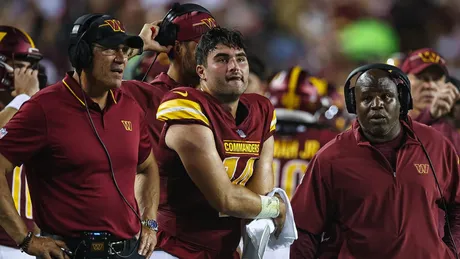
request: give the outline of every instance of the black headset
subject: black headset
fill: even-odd
[[[397,83],[397,87],[401,109],[401,115],[405,117],[409,110],[413,109],[413,104],[411,94],[411,86],[410,81],[404,72],[398,68],[394,66],[386,64],[375,63],[362,66],[355,69],[350,73],[346,80],[344,89],[344,93],[346,106],[348,113],[352,114],[356,114],[355,92],[354,87],[350,87],[351,81],[354,76],[360,73],[363,73],[369,70],[378,69],[386,71],[390,74],[390,78],[396,79]]]
[[[77,19],[73,25],[72,30],[70,36],[70,42],[69,46],[68,51],[69,58],[72,65],[77,71],[81,71],[82,69],[87,68],[91,65],[93,56],[90,43],[85,40],[85,36],[91,31],[95,28],[95,23],[92,22],[101,17],[106,16],[110,19],[110,16],[99,14],[86,14]]]
[[[196,11],[196,12],[207,13],[212,17],[212,14],[205,8],[199,5],[191,3],[183,4],[175,3],[172,7],[167,13],[159,26],[159,32],[155,39],[160,45],[165,46],[174,45],[175,41],[177,38],[177,32],[179,31],[179,27],[173,23],[174,19],[182,15]]]

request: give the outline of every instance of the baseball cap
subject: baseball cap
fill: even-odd
[[[139,36],[135,36],[126,34],[125,29],[122,23],[117,19],[109,15],[103,15],[93,21],[86,37],[85,37],[88,42],[93,43],[97,43],[105,47],[111,48],[116,47],[121,44],[124,44],[132,48],[137,48],[139,49],[143,47],[143,40]],[[76,30],[80,29],[77,26]]]
[[[219,26],[213,17],[207,13],[195,11],[188,13],[184,14],[174,19],[172,23],[178,25],[177,40],[180,42],[189,41],[193,41],[198,42],[203,34],[215,27]]]
[[[401,70],[406,73],[417,74],[430,66],[434,65],[440,67],[444,71],[447,76],[448,72],[445,60],[441,56],[441,55],[430,48],[422,48],[424,49],[419,49],[412,52],[408,54],[408,55],[403,62],[401,66]]]

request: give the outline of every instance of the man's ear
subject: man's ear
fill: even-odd
[[[173,48],[174,52],[175,55],[179,55],[181,52],[181,46],[182,44],[178,41],[176,40]]]
[[[205,67],[202,65],[197,65],[196,68],[196,72],[200,78],[202,80],[206,80]]]

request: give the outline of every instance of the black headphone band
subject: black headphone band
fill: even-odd
[[[378,69],[386,71],[390,73],[390,77],[396,78],[401,80],[403,82],[397,83],[398,92],[401,91],[402,98],[400,99],[401,107],[401,114],[406,117],[408,110],[412,109],[411,86],[410,81],[403,71],[396,67],[388,64],[375,63],[362,66],[355,69],[349,74],[345,83],[344,90],[345,100],[347,111],[350,113],[356,113],[355,106],[354,93],[354,89],[350,86],[352,78],[358,74],[363,73],[369,70]]]
[[[409,86],[409,91],[410,89],[410,81],[406,75],[402,70],[397,67],[391,65],[378,63],[374,63],[376,64],[369,64],[362,66],[359,67],[353,70],[349,75],[346,80],[346,87],[349,88],[349,86],[353,77],[360,73],[363,73],[369,70],[376,69],[387,71],[391,74],[396,76],[403,81],[406,86]]]
[[[196,11],[196,12],[200,12],[209,14],[211,16],[213,15],[205,8],[199,5],[195,4],[187,3],[189,4],[181,4],[183,5],[177,4],[173,5],[173,7],[168,11],[163,20],[163,22],[166,21],[170,23],[172,23],[174,19],[182,15]]]

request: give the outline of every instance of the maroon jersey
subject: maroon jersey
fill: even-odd
[[[409,124],[402,122],[405,133],[405,141],[397,152],[396,170],[394,170],[386,158],[361,135],[359,124],[355,121],[352,129],[340,134],[317,153],[311,163],[291,202],[297,227],[300,231],[318,235],[328,228],[338,224],[343,241],[337,258],[455,258],[449,238],[441,239],[438,232],[438,209],[441,203],[441,198],[428,159],[417,138],[421,140],[432,161],[440,187],[448,204],[450,224],[455,242],[460,243],[460,216],[459,159],[451,143],[433,128],[409,120]],[[312,246],[305,240],[295,241],[291,247],[291,258],[307,258],[305,254],[315,254],[317,248]]]
[[[274,135],[275,140],[274,145],[274,156],[273,167],[275,175],[275,185],[285,190],[289,198],[293,196],[296,188],[307,169],[308,164],[318,150],[337,135],[337,133],[327,129],[306,128],[299,125],[300,129],[299,132],[293,135],[284,135],[276,133]]]
[[[27,101],[2,130],[3,135],[0,139],[0,153],[14,165],[24,164],[27,169],[27,177],[34,207],[34,220],[42,231],[66,237],[77,237],[84,231],[107,231],[120,238],[127,239],[136,235],[140,229],[140,223],[135,215],[119,195],[112,179],[112,172],[105,152],[94,132],[88,118],[87,105],[95,127],[111,158],[113,173],[120,190],[130,205],[137,209],[134,186],[137,167],[147,159],[152,149],[146,124],[144,120],[145,114],[135,101],[117,88],[109,92],[106,107],[102,109],[84,93],[70,72],[63,80],[42,90]]]
[[[166,146],[165,141],[165,134],[169,126],[175,124],[198,124],[208,127],[213,131],[217,150],[225,166],[229,178],[233,184],[245,185],[252,176],[254,162],[258,159],[264,143],[273,133],[275,129],[276,119],[272,105],[267,98],[256,94],[245,94],[240,97],[238,113],[246,113],[244,120],[237,126],[232,115],[221,107],[219,101],[212,96],[196,89],[181,87],[169,92],[164,98],[158,110],[157,118],[166,122],[160,141],[161,154],[157,158],[161,180],[161,190],[158,220],[161,228],[158,245],[162,249],[180,258],[205,258],[205,256],[197,256],[200,250],[210,251],[209,258],[232,258],[240,240],[241,234],[241,219],[223,215],[214,209],[189,177],[177,153]],[[177,241],[172,242],[170,236],[184,242],[184,246],[177,245]],[[191,252],[190,246],[194,247],[195,253]]]
[[[32,210],[32,204],[25,174],[25,170],[23,166],[15,167],[13,173],[7,173],[6,177],[9,187],[11,191],[15,206],[19,214],[23,219],[29,231],[33,231],[34,225],[32,218],[33,213]],[[13,247],[18,248],[16,243],[0,226],[0,245],[5,246]]]
[[[164,124],[165,123],[156,119],[156,114],[159,106],[164,95],[170,90],[180,86],[180,85],[172,79],[165,73],[160,73],[151,83],[147,83],[139,81],[130,80],[124,82],[121,88],[124,92],[136,100],[146,114],[145,118],[147,122],[154,151],[158,150],[157,148],[160,136]]]

